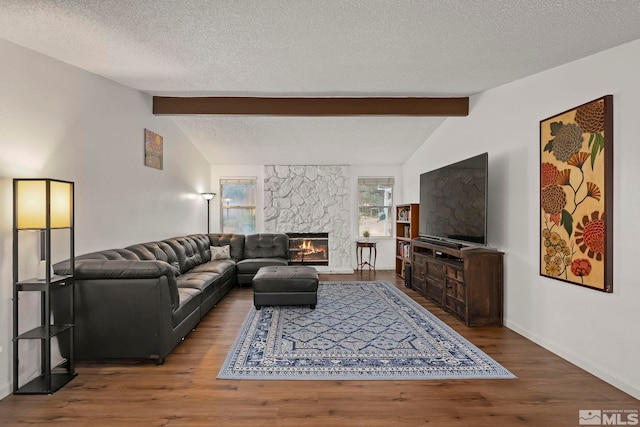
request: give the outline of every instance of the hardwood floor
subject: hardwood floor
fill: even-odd
[[[8,396],[0,402],[0,425],[95,426],[109,425],[156,426],[412,426],[423,425],[446,426],[577,426],[579,409],[640,409],[639,401],[506,328],[496,327],[468,328],[413,291],[406,289],[392,271],[366,272],[350,275],[321,275],[321,280],[385,280],[393,283],[516,375],[515,380],[391,381],[249,381],[217,380],[216,376],[252,303],[251,288],[235,288],[201,322],[167,359],[163,366],[155,366],[152,362],[78,363],[78,376],[57,393],[47,396]]]

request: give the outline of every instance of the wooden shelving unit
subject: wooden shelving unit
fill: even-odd
[[[411,243],[412,239],[418,237],[419,204],[401,204],[396,206],[395,214],[396,224],[396,274],[404,278],[405,274],[405,266],[411,263]]]

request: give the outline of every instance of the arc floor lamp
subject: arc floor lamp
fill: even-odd
[[[207,193],[201,193],[202,197],[206,200],[207,204],[207,232],[209,235],[210,231],[210,201],[217,194],[209,192]]]

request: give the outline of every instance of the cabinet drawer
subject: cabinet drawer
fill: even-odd
[[[464,281],[464,274],[463,269],[459,269],[451,266],[446,266],[445,269],[445,273],[447,277],[455,280]]]
[[[412,283],[411,288],[416,291],[423,295],[425,294],[425,281],[420,278],[413,276],[412,277]]]
[[[462,318],[466,318],[465,311],[465,303],[452,297],[447,295],[445,299],[445,307],[452,311],[456,314]]]
[[[445,291],[447,295],[462,301],[465,302],[466,298],[465,283],[454,280],[447,278],[445,287],[447,287]]]

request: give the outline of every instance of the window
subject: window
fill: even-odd
[[[371,236],[392,236],[393,228],[392,215],[394,178],[376,177],[371,178],[358,178],[359,236],[362,236],[364,231],[368,231]]]
[[[256,227],[256,178],[242,178],[240,179],[220,179],[221,195],[221,228],[223,233],[250,234],[255,233]]]

